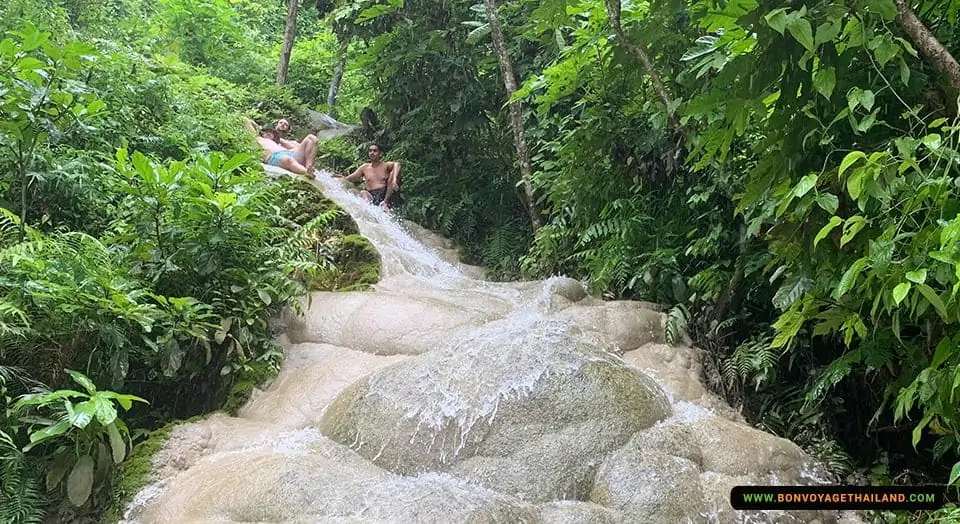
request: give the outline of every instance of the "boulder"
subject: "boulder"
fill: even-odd
[[[210,522],[350,522],[390,521],[407,522],[533,522],[539,517],[539,509],[514,498],[463,482],[448,475],[430,473],[417,477],[401,477],[385,471],[367,462],[348,449],[322,438],[298,453],[251,452],[221,455],[197,465],[178,478],[175,487],[164,490],[145,511],[127,516],[143,524]],[[239,477],[237,472],[248,472]]]
[[[594,347],[583,345],[556,323],[537,319],[516,318],[495,322],[442,350],[408,359],[378,371],[345,390],[329,408],[320,424],[321,431],[333,440],[350,446],[379,466],[401,475],[415,475],[428,471],[448,471],[473,482],[537,503],[559,498],[586,498],[594,475],[604,455],[625,443],[634,433],[670,416],[671,410],[665,395],[651,379],[625,365],[621,360]]]

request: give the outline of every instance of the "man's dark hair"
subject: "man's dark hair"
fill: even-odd
[[[375,142],[371,142],[368,148],[374,146],[378,149],[379,152],[383,153],[383,149],[381,145],[379,143]]]
[[[279,134],[277,130],[273,128],[262,128],[260,132],[261,135],[265,134],[269,134],[271,137],[271,139],[276,140]]]

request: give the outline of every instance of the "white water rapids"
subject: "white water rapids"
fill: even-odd
[[[735,512],[729,505],[730,488],[739,484],[808,484],[824,482],[813,461],[792,443],[746,426],[737,413],[702,387],[697,350],[664,344],[664,315],[647,303],[605,302],[588,297],[580,283],[560,276],[536,282],[494,283],[477,278],[478,270],[455,261],[441,238],[411,224],[402,225],[325,173],[312,183],[349,213],[382,256],[382,280],[371,292],[314,292],[303,316],[286,315],[279,341],[286,353],[281,373],[263,392],[258,390],[236,418],[220,414],[177,427],[154,460],[155,476],[126,509],[125,523],[253,522],[541,522],[548,523],[639,522],[853,522],[852,516],[823,512]]]

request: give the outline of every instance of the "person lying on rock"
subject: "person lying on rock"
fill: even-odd
[[[275,123],[274,128],[278,135],[278,143],[289,149],[295,149],[301,145],[301,142],[288,138],[291,129],[291,125],[288,119],[282,118]],[[314,135],[310,134],[303,138],[303,142],[312,142],[315,149],[318,138]]]
[[[368,149],[368,154],[370,161],[361,165],[352,174],[345,176],[346,180],[355,183],[362,179],[365,184],[365,189],[361,194],[362,199],[389,212],[394,199],[399,194],[400,186],[400,177],[401,167],[399,163],[394,161],[382,162],[382,153],[379,145],[373,142]],[[342,173],[334,177],[343,177]]]
[[[275,129],[269,128],[263,128],[257,133],[258,125],[254,121],[247,119],[244,125],[247,130],[257,134],[257,141],[264,150],[263,162],[269,165],[287,170],[297,174],[309,174],[316,176],[314,164],[317,153],[317,141],[315,136],[311,135],[306,136],[302,143],[293,142],[282,139],[279,132]]]

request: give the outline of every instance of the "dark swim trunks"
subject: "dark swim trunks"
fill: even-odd
[[[368,192],[371,196],[373,205],[378,206],[382,203],[386,194],[387,186],[381,188],[372,190],[368,190]]]

